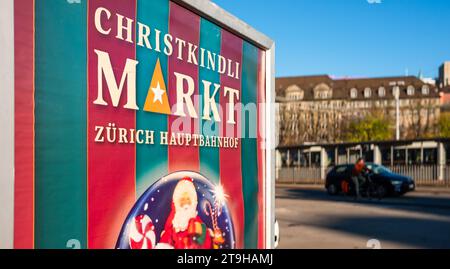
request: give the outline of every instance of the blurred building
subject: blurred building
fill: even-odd
[[[440,66],[439,71],[439,86],[443,88],[444,87],[450,86],[450,62],[445,62]]]
[[[360,119],[368,115],[375,115],[379,117],[385,117],[395,127],[397,114],[396,109],[397,101],[396,96],[398,92],[400,139],[416,139],[434,131],[440,112],[440,94],[438,89],[434,84],[425,82],[417,77],[412,76],[402,77],[392,77],[353,79],[334,79],[327,75],[313,76],[285,77],[276,79],[276,100],[279,104],[278,121],[280,146],[288,146],[306,144],[345,142],[343,134],[349,122]],[[395,128],[391,131],[395,138]]]
[[[450,112],[450,86],[449,86],[442,88],[440,91],[441,103],[441,107],[442,111],[446,112]]]

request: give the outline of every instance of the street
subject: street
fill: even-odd
[[[276,190],[276,215],[280,228],[280,243],[279,248],[298,248],[302,249],[311,248],[327,249],[340,248],[351,249],[362,248],[450,248],[450,192],[446,190],[427,189],[409,193],[402,197],[387,198],[380,201],[364,199],[356,203],[351,197],[337,196],[329,196],[322,186],[305,185],[292,187],[288,186],[278,186]]]

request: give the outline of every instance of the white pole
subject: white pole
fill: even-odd
[[[446,150],[444,146],[444,143],[440,142],[438,144],[438,179],[439,181],[443,181],[445,178],[445,174],[446,156]]]
[[[0,92],[0,150],[1,154],[0,171],[0,249],[9,248],[13,248],[14,198],[14,140],[14,51],[14,20],[13,16],[14,10],[14,0],[2,0],[0,3],[0,42],[1,46],[0,53],[0,79],[1,83]]]
[[[396,139],[397,141],[400,140],[400,90],[399,86],[395,86],[394,91],[395,98],[396,102]]]
[[[275,44],[272,44],[271,48],[266,51],[265,63],[266,69],[266,115],[265,119],[266,139],[266,173],[265,190],[266,212],[266,248],[270,249],[274,248],[275,244],[274,240],[275,238],[275,176],[276,176],[274,167],[275,155],[275,149],[277,145],[278,130],[275,127],[275,117],[276,113],[275,98]]]

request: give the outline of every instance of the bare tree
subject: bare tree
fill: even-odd
[[[436,132],[436,117],[432,115],[434,115],[436,108],[430,100],[426,99],[421,99],[417,100],[411,100],[402,112],[402,116],[404,123],[407,127],[404,137],[405,138],[413,139],[422,138],[433,136]]]

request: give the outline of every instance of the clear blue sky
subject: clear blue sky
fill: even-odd
[[[276,60],[277,76],[328,74],[340,77],[368,77],[405,75],[407,68],[410,75],[417,75],[421,69],[425,77],[437,77],[439,65],[446,60],[450,60],[450,0],[381,0],[381,4],[369,4],[369,0],[212,0],[217,4],[275,40],[277,47]]]

